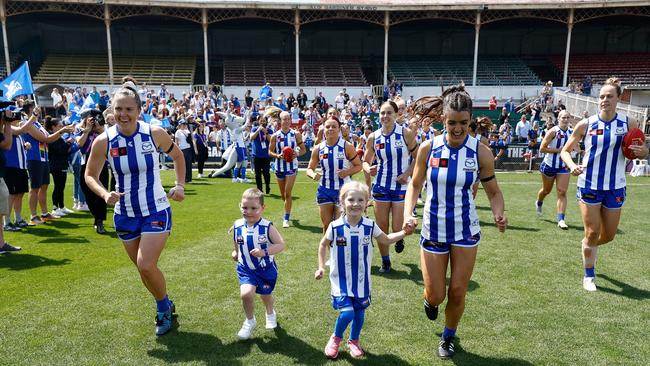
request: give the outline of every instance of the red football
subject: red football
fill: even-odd
[[[294,151],[291,147],[287,146],[282,149],[282,155],[284,160],[288,161],[292,161],[294,156]]]
[[[629,146],[636,145],[641,146],[645,144],[646,140],[645,136],[643,131],[637,128],[631,128],[626,134],[623,139],[623,155],[627,158],[631,160],[636,159],[636,157],[631,149],[629,149]]]
[[[361,158],[363,158],[364,152],[364,150],[362,149],[357,149],[357,155]]]

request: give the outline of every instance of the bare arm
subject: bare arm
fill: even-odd
[[[171,146],[171,150],[168,154],[172,159],[174,163],[174,168],[176,177],[175,186],[172,190],[169,191],[169,198],[181,202],[184,198],[184,183],[186,167],[184,158],[182,153],[178,146],[172,142],[166,131],[161,128],[156,126],[151,126],[151,133],[157,146],[165,152],[169,151]]]
[[[318,165],[319,155],[319,150],[320,149],[316,148],[312,150],[312,151],[306,174],[309,178],[316,181],[320,179],[321,178],[321,174],[317,173],[315,169],[316,169]]]
[[[505,232],[507,225],[507,219],[504,212],[505,210],[505,205],[503,195],[497,183],[495,176],[493,155],[489,147],[479,143],[479,155],[480,167],[479,178],[480,178],[490,204],[491,209],[493,213],[494,220],[500,232]]]
[[[416,204],[418,196],[420,193],[424,184],[427,168],[427,160],[432,144],[431,140],[428,140],[421,144],[415,162],[413,175],[411,180],[409,183],[405,196],[404,219],[404,225],[410,221],[415,225],[417,225],[417,221],[411,216],[413,209]]]
[[[638,145],[630,145],[629,148],[630,149],[634,152],[635,156],[639,159],[645,159],[649,155],[650,151],[648,148],[647,142],[646,144],[642,146]],[[639,128],[639,123],[636,119],[630,118],[628,122],[630,128]]]
[[[550,148],[548,146],[552,140],[556,136],[556,132],[554,129],[553,131],[547,132],[544,138],[541,143],[540,148],[540,152],[545,153],[560,153],[562,149]]]
[[[405,230],[401,230],[401,231],[389,234],[382,233],[374,239],[381,245],[387,245],[392,244],[402,239],[406,236],[406,234]]]
[[[0,141],[0,149],[5,150],[10,150],[13,142],[12,129],[11,123],[7,121],[2,121],[4,122],[0,122],[3,126],[3,134],[4,138],[3,139],[1,143]]]
[[[322,278],[325,270],[325,264],[326,260],[327,250],[330,245],[331,241],[327,239],[324,235],[320,242],[318,250],[318,268],[315,273],[314,276],[317,280]]]
[[[284,241],[282,237],[274,226],[270,224],[268,234],[271,245],[268,246],[266,250],[262,250],[257,248],[252,249],[249,253],[253,256],[260,258],[269,255],[275,255],[281,252],[285,249],[285,245]]]
[[[588,121],[584,119],[578,123],[572,134],[569,138],[567,142],[562,149],[560,153],[561,158],[567,166],[570,171],[572,175],[577,176],[583,173],[584,167],[576,164],[573,160],[571,156],[571,152],[578,146],[580,141],[584,138],[588,125]]]
[[[94,141],[86,165],[84,178],[86,183],[90,190],[91,190],[109,204],[114,205],[124,193],[113,192],[109,192],[98,179],[106,159],[107,143],[107,138],[105,134],[102,134]]]
[[[375,157],[374,140],[374,132],[367,137],[366,144],[366,149],[364,154],[362,166],[364,171],[369,174],[373,176],[377,174],[377,167],[375,163],[375,165],[371,165]]]
[[[307,153],[307,149],[303,142],[302,135],[298,133],[296,133],[296,143],[300,150],[296,157],[298,157],[303,155]]]
[[[273,134],[270,141],[268,151],[269,149],[269,156],[272,158],[276,158],[276,159],[280,157],[275,151],[276,140],[276,136],[274,135]]]
[[[350,160],[351,166],[347,169],[345,169],[338,172],[338,176],[342,178],[353,175],[357,173],[362,170],[362,165],[360,160],[352,144],[345,142],[345,153],[346,159]],[[352,155],[352,159],[348,158]]]

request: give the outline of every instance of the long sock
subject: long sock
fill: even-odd
[[[242,165],[240,172],[241,173],[241,177],[242,179],[246,179],[246,165]]]
[[[541,201],[537,200],[536,203],[538,207],[541,207],[543,205],[543,201]]]
[[[387,263],[385,262],[390,262],[390,255],[386,255],[388,256],[382,256],[382,262]]]
[[[236,167],[233,170],[233,178],[238,178],[239,176],[239,174],[240,168]]]
[[[585,273],[585,277],[595,277],[595,267],[590,267],[592,268],[586,268],[584,269]]]
[[[14,214],[15,222],[18,222],[23,220],[23,218],[21,214],[21,213],[14,211]]]
[[[557,217],[557,221],[565,220],[565,213],[558,213]]]
[[[352,310],[346,310],[340,312],[339,316],[336,322],[334,334],[338,337],[342,338],[343,334],[349,323],[353,320],[355,316],[355,312]]]
[[[157,310],[159,312],[164,312],[170,309],[170,303],[167,295],[165,295],[165,297],[161,300],[156,300]]]
[[[444,327],[442,335],[444,339],[445,338],[454,337],[456,333],[456,329],[450,329],[446,327]]]
[[[288,221],[290,218],[290,213],[285,213],[283,217],[283,221],[284,220]]]
[[[354,318],[351,327],[350,336],[350,340],[358,340],[360,336],[360,333],[364,323],[365,317],[365,309],[354,310]]]

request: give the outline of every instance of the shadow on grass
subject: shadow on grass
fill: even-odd
[[[450,360],[455,365],[481,365],[500,366],[498,365],[507,366],[533,366],[534,364],[524,360],[513,358],[501,358],[485,357],[463,350],[460,345],[456,347],[456,355]]]
[[[584,228],[581,226],[579,226],[568,224],[567,225],[570,230],[580,231],[580,232],[584,231]],[[557,221],[552,220],[548,219],[543,219],[544,222],[550,223],[556,226],[557,226]],[[558,230],[562,230],[560,229],[558,228]]]
[[[322,234],[322,227],[319,226],[303,225],[300,222],[300,220],[296,220],[294,219],[290,221],[292,221],[292,225],[296,228],[300,230],[318,234]]]
[[[57,236],[41,240],[37,243],[42,244],[78,244],[87,243],[91,242],[85,237],[79,236]]]
[[[60,266],[69,264],[72,260],[66,259],[56,260],[36,255],[19,253],[13,253],[11,254],[0,255],[0,268],[5,268],[12,271],[17,271],[30,269],[47,266]]]
[[[604,274],[598,274],[598,279],[604,279],[608,281],[612,284],[620,288],[620,290],[603,287],[601,282],[598,287],[598,290],[604,292],[622,296],[635,300],[645,300],[650,299],[650,291],[634,287],[627,284],[618,280],[612,278]]]
[[[519,231],[524,231],[537,232],[541,230],[537,228],[524,227],[511,225],[512,224],[508,224],[506,231],[510,230]],[[492,227],[496,227],[496,225],[494,222],[480,221],[480,225],[485,227],[489,226]]]
[[[212,335],[192,332],[185,332],[176,330],[156,339],[156,342],[166,347],[166,349],[155,349],[147,351],[148,355],[161,360],[166,363],[175,363],[200,362],[210,365],[242,365],[242,362],[236,359],[250,352],[250,344],[245,344],[241,342],[237,344],[224,345],[219,338]]]
[[[327,360],[323,354],[323,351],[308,344],[302,340],[287,333],[285,329],[280,326],[274,329],[275,337],[256,338],[249,341],[256,344],[263,353],[268,354],[279,354],[291,358],[294,364],[305,365],[323,365]]]

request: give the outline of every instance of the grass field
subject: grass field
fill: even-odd
[[[109,225],[110,236],[99,236],[92,231],[92,220],[88,213],[76,213],[56,222],[5,235],[10,243],[24,247],[22,252],[0,256],[0,365],[142,365],[167,364],[254,365],[330,365],[321,353],[337,318],[329,303],[329,280],[313,280],[321,228],[314,197],[316,186],[301,173],[294,192],[293,228],[280,229],[288,249],[277,256],[280,273],[275,293],[279,327],[275,332],[264,330],[262,302],[256,301],[258,326],[251,341],[238,341],[235,336],[243,319],[236,274],[230,256],[232,241],[226,230],[239,215],[238,204],[241,192],[250,186],[223,180],[198,179],[186,187],[186,202],[173,204],[173,233],[159,263],[168,280],[168,290],[178,309],[180,327],[159,339],[153,335],[154,303]],[[398,365],[453,364],[466,365],[646,365],[650,363],[650,255],[648,230],[650,178],[629,178],[628,197],[616,241],[600,249],[597,270],[599,291],[591,294],[583,290],[580,251],[582,228],[575,201],[570,198],[567,219],[571,229],[562,232],[555,225],[554,193],[547,199],[543,220],[534,215],[533,200],[540,183],[538,174],[498,174],[498,179],[505,196],[510,228],[502,235],[495,230],[483,191],[478,199],[483,238],[467,298],[467,307],[458,331],[460,350],[452,361],[440,361],[435,355],[442,321],[430,322],[422,311],[422,284],[416,235],[408,238],[405,252],[393,256],[394,272],[384,276],[378,274],[379,256],[377,250],[373,270],[373,305],[368,309],[361,341],[368,354],[363,360],[353,360],[343,351],[337,364]],[[276,194],[267,199],[266,218],[281,223],[281,202]],[[168,184],[174,178],[166,171],[163,178]],[[574,179],[568,196],[575,196]]]

